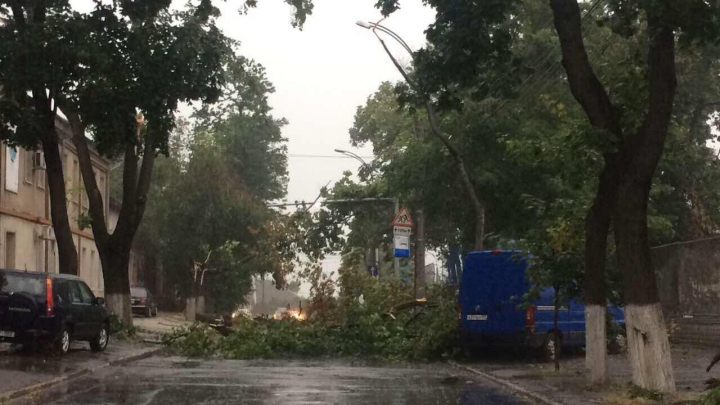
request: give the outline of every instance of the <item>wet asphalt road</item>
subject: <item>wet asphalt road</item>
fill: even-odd
[[[176,357],[155,357],[120,366],[106,368],[93,375],[82,377],[65,384],[13,401],[12,405],[57,404],[173,404],[370,404],[478,404],[511,405],[531,403],[509,391],[444,364],[404,367],[375,367],[343,361],[191,361]]]

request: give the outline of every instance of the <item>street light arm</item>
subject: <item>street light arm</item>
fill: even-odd
[[[384,18],[379,21],[375,23],[362,21],[357,21],[356,25],[366,29],[370,29],[374,31],[378,29],[394,38],[410,55],[412,59],[414,57],[413,52],[409,46],[398,34],[386,27],[379,23],[384,20]]]
[[[411,79],[407,73],[390,51],[385,42],[377,33],[373,30],[374,35],[376,36],[383,47],[385,51],[397,69],[401,74],[407,83],[418,93],[417,85]]]
[[[351,157],[359,161],[365,166],[369,166],[367,162],[358,155],[352,152],[339,149],[335,149],[334,151],[341,154]]]
[[[373,30],[378,29],[394,38],[410,55],[414,60],[414,54],[412,50],[409,46],[398,34],[386,27],[376,23],[374,26]]]

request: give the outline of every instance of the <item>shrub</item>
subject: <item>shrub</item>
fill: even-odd
[[[110,332],[116,340],[121,341],[131,339],[135,337],[137,332],[137,328],[131,325],[124,324],[116,313],[111,313],[109,318],[110,320]]]
[[[709,390],[707,394],[704,396],[700,402],[701,405],[720,405],[720,388],[714,388],[710,390]]]

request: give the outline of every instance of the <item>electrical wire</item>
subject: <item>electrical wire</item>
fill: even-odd
[[[288,154],[287,156],[290,158],[316,158],[339,159],[355,159],[354,157],[338,155],[323,155],[301,154]],[[374,156],[359,156],[360,158],[367,159],[374,159]]]

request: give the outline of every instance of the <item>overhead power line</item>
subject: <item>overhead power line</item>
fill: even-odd
[[[302,154],[288,154],[288,157],[293,158],[316,158],[339,159],[353,159],[355,158],[349,156],[335,155],[322,155]],[[374,156],[360,156],[361,158],[366,159],[374,159]]]

